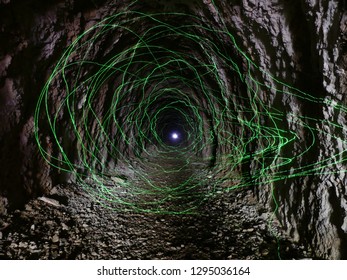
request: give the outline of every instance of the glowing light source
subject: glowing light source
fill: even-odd
[[[171,137],[173,138],[171,139],[177,140],[179,137],[180,136],[176,133],[172,133]]]

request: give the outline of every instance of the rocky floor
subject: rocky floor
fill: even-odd
[[[13,211],[0,218],[0,259],[7,259],[280,259],[296,259],[309,258],[310,253],[277,233],[276,223],[269,223],[270,213],[266,213],[257,203],[250,190],[240,189],[212,196],[200,203],[193,214],[164,214],[124,212],[106,208],[93,200],[80,185],[75,184],[57,185],[47,197],[42,197],[29,201],[23,209]],[[197,173],[204,184],[214,179],[198,161],[185,161],[180,157],[159,157],[151,156],[150,160],[132,165],[133,170],[127,166],[121,171],[122,177],[115,177],[110,181],[114,184],[129,180],[131,184],[144,184],[135,174],[134,169],[148,175],[148,178],[158,186],[166,187],[189,180]],[[223,181],[225,185],[233,182]]]
[[[271,234],[268,228],[267,215],[259,210],[250,192],[240,191],[221,197],[212,199],[201,206],[200,213],[192,215],[172,215],[121,213],[106,209],[95,203],[77,185],[66,185],[55,188],[53,194],[49,197],[43,197],[29,202],[24,209],[11,212],[6,216],[0,217],[0,259],[7,259],[279,259],[297,259],[306,258],[310,254],[282,237],[278,239]]]

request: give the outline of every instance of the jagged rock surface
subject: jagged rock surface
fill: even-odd
[[[57,173],[41,156],[37,149],[33,131],[34,113],[37,97],[62,52],[77,36],[104,17],[122,9],[127,5],[116,1],[32,1],[0,0],[0,120],[0,214],[5,215],[10,205],[12,209],[22,207],[29,199],[50,194],[53,187],[61,183],[74,181],[69,174]],[[246,0],[242,1],[215,1],[227,25],[236,35],[237,42],[261,68],[287,83],[308,92],[346,104],[347,80],[346,76],[347,58],[347,14],[343,1],[305,0],[292,2],[283,0],[273,1]],[[118,214],[115,224],[102,221],[103,219],[113,220],[111,213],[98,215],[100,208],[91,209],[87,199],[82,198],[78,205],[58,209],[48,208],[42,201],[31,201],[25,211],[10,212],[1,227],[3,256],[10,258],[98,258],[107,256],[104,246],[112,246],[117,234],[126,234],[119,221],[125,218]],[[277,214],[283,230],[296,241],[307,244],[317,258],[332,259],[347,258],[347,206],[346,177],[344,172],[326,175],[322,174],[313,178],[303,176],[283,182],[270,184],[255,190],[259,202],[271,213],[273,209],[271,189],[275,187],[280,207]],[[194,258],[218,258],[216,252],[201,252],[196,248],[182,249],[179,241],[169,246],[171,253],[161,251],[157,248],[152,254],[148,249],[141,253],[140,245],[135,245],[130,241],[115,244],[109,257],[127,258],[126,254],[121,253],[123,247],[136,249],[130,258],[138,258],[163,257]],[[322,115],[322,120],[335,120],[346,127],[345,113],[326,107],[313,108],[293,98],[282,99],[274,94],[262,93],[261,100],[281,106],[286,113],[294,111],[299,115],[312,110]],[[209,0],[186,3],[171,1],[168,9],[183,9],[200,16],[218,29],[221,23]],[[90,234],[93,222],[83,227],[83,222],[73,216],[84,207],[86,212],[76,216],[90,221],[97,214],[96,223],[114,228],[107,233],[113,238],[105,238],[105,242],[101,240],[97,255],[86,250],[88,244],[99,241],[81,238]],[[323,157],[339,154],[347,149],[342,143],[334,143],[324,134],[317,134],[316,148],[311,154],[310,162],[319,162]],[[138,6],[144,10],[159,11],[166,6],[156,1],[148,1],[148,5]],[[58,220],[44,220],[46,207]],[[346,134],[331,126],[325,128],[329,133]],[[221,252],[223,257],[233,256],[231,250]],[[271,84],[267,77],[259,74],[258,79]],[[327,169],[332,168],[340,170],[347,167],[330,165]],[[146,221],[146,217],[135,215],[136,219]],[[228,147],[219,147],[220,151],[228,152]],[[69,231],[77,224],[73,237]],[[53,95],[53,99],[59,96],[58,89]],[[38,217],[36,223],[29,220],[34,217]],[[291,123],[284,123],[283,127],[289,127]],[[238,207],[237,203],[225,207]],[[293,147],[293,152],[303,147]],[[254,256],[261,258],[258,251]],[[250,254],[235,255],[246,257]],[[47,148],[51,144],[47,138]],[[47,230],[50,235],[42,235]],[[302,163],[297,162],[294,167]]]
[[[286,236],[281,236],[272,230],[280,231],[278,227],[269,230],[268,217],[264,209],[259,208],[251,192],[244,192],[232,193],[227,199],[219,197],[211,200],[199,209],[198,213],[194,215],[170,215],[121,213],[105,209],[85,195],[84,190],[73,185],[57,186],[50,198],[31,200],[21,211],[17,210],[6,216],[0,217],[0,259],[7,259],[279,259],[296,259],[309,258],[310,254],[303,247],[291,242]],[[244,204],[238,203],[242,199]]]

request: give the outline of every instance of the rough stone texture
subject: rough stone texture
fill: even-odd
[[[307,157],[299,159],[292,167],[299,166],[303,164],[319,162],[337,154],[343,157],[346,146],[340,139],[332,139],[329,134],[345,139],[347,133],[324,121],[336,122],[345,127],[345,113],[333,108],[334,104],[341,102],[345,104],[344,96],[346,92],[346,77],[343,62],[346,50],[342,46],[346,43],[345,36],[346,13],[340,1],[298,1],[293,4],[285,1],[276,3],[266,4],[261,1],[243,1],[241,10],[244,17],[256,19],[251,23],[239,17],[233,17],[235,24],[240,30],[244,30],[244,44],[254,51],[254,57],[262,67],[284,81],[318,97],[335,102],[331,105],[327,104],[314,104],[293,98],[282,98],[281,105],[284,110],[300,115],[315,116],[322,116],[321,123],[315,124],[321,131],[315,133],[315,147]],[[317,255],[324,258],[346,258],[346,185],[345,172],[340,173],[310,176],[302,176],[296,179],[287,179],[273,185],[278,195],[278,201],[280,206],[278,214],[286,230],[296,239],[311,245]],[[301,141],[300,145],[294,146],[292,151],[287,151],[288,155],[294,154],[303,149],[312,140],[305,129],[298,127],[288,119],[287,127],[300,132],[305,142]],[[345,170],[344,166],[332,162],[331,166],[323,168],[322,173]],[[269,188],[259,189],[259,196],[262,201],[269,199]],[[271,105],[276,107],[276,94],[273,100],[269,100]],[[268,100],[268,96],[261,96],[262,100]],[[258,33],[251,31],[255,30],[262,30]]]
[[[105,16],[121,10],[128,4],[115,1],[35,1],[6,0],[0,2],[0,122],[0,194],[7,199],[0,198],[0,213],[5,213],[9,203],[12,208],[23,206],[28,199],[49,193],[53,186],[61,182],[74,182],[74,177],[67,173],[53,169],[41,156],[37,148],[33,132],[34,111],[38,96],[64,49],[82,33]],[[266,72],[290,85],[321,98],[346,105],[347,80],[346,76],[347,58],[347,16],[344,1],[331,0],[271,1],[252,0],[234,1],[215,1],[219,14],[209,0],[187,3],[183,1],[169,1],[166,5],[159,1],[145,1],[134,6],[141,11],[187,11],[203,18],[213,27],[220,29],[225,24],[235,35],[236,42],[263,71],[254,70],[253,76],[267,85],[279,89]],[[272,194],[273,189],[280,205],[277,214],[284,230],[296,241],[309,245],[317,258],[332,259],[347,258],[347,197],[345,172],[324,175],[324,169],[321,176],[304,176],[266,184],[254,190],[260,203],[265,204],[269,211],[273,209]],[[315,147],[307,157],[300,158],[291,166],[295,168],[304,164],[315,163],[337,154],[344,158],[345,144],[337,138],[331,139],[328,134],[338,135],[342,140],[347,137],[346,131],[330,125],[329,120],[346,127],[346,113],[335,109],[332,105],[307,102],[294,96],[284,96],[270,90],[260,92],[258,98],[270,107],[279,108],[288,114],[287,120],[281,124],[282,128],[297,131],[300,138],[289,150],[282,151],[282,155],[292,155],[304,150],[310,141],[308,132],[290,119],[292,115],[318,116],[327,123],[317,124],[322,129],[316,131]],[[64,145],[71,158],[79,162],[78,152],[82,149],[64,121],[66,116],[60,115],[59,120],[65,132]],[[238,90],[247,97],[237,79],[223,68],[223,63],[217,61],[220,76],[228,91]],[[215,144],[204,149],[203,154],[208,157],[214,154],[217,158],[212,164],[218,164],[231,147]],[[105,56],[113,51],[112,44],[104,38],[89,54],[96,58],[100,57],[99,48]],[[52,156],[58,156],[50,135],[42,135],[44,147]],[[96,110],[100,115],[105,108],[103,103],[110,89],[104,87]],[[52,104],[60,99],[62,85],[57,81],[51,99]],[[135,152],[121,142],[120,146],[125,156],[134,157]],[[108,161],[106,153],[100,168],[111,168],[117,163]],[[345,170],[346,166],[333,163],[325,169]],[[245,168],[251,172],[259,167],[255,161]],[[265,143],[252,143],[248,149],[255,150]],[[245,60],[235,52],[236,60],[244,66]],[[208,116],[202,116],[206,122],[205,134],[209,134]],[[233,95],[233,105],[244,102]],[[136,132],[129,128],[127,134],[136,136]],[[203,52],[192,52],[198,57],[204,57]],[[230,127],[231,132],[238,134],[237,128]],[[225,45],[231,46],[225,38]],[[53,235],[52,242],[56,241]]]
[[[299,246],[288,241],[285,236],[279,236],[279,243],[270,230],[267,220],[267,215],[256,202],[251,192],[241,192],[229,193],[228,199],[212,199],[201,208],[199,215],[157,215],[120,213],[105,209],[85,195],[83,189],[72,185],[56,186],[53,196],[31,200],[21,211],[17,210],[6,217],[0,216],[0,259],[133,259],[235,259],[278,259],[278,254],[284,259],[298,259],[309,258],[311,253],[304,250],[303,246]],[[237,203],[241,199],[247,203],[243,204]]]
[[[295,131],[302,138],[287,150],[281,151],[282,155],[292,156],[304,150],[313,137],[315,138],[314,148],[307,157],[299,158],[290,168],[295,168],[303,165],[322,161],[337,154],[340,160],[344,158],[345,144],[341,140],[346,139],[346,130],[341,131],[328,122],[337,123],[342,126],[346,127],[345,112],[333,108],[337,103],[346,104],[344,97],[347,91],[346,84],[346,7],[343,1],[266,1],[248,0],[239,2],[235,6],[217,2],[227,24],[237,35],[236,39],[239,44],[264,72],[254,72],[254,76],[275,89],[282,89],[265,72],[269,73],[282,81],[320,98],[331,101],[332,104],[316,104],[291,96],[282,95],[271,91],[259,92],[261,101],[274,108],[279,108],[288,114],[287,123],[278,124],[282,129]],[[284,228],[294,239],[310,245],[318,257],[331,259],[346,258],[346,184],[345,167],[342,163],[337,164],[333,162],[320,172],[324,173],[337,173],[309,176],[301,176],[295,179],[287,179],[257,187],[256,192],[261,202],[271,206],[273,202],[270,194],[274,189],[279,203],[278,215]],[[322,118],[320,122],[313,124],[322,131],[316,131],[313,136],[291,119],[290,115],[295,115]],[[250,164],[250,171],[260,168],[258,163],[254,162]],[[260,141],[250,148],[254,150],[263,146]],[[336,140],[328,135],[336,135]]]

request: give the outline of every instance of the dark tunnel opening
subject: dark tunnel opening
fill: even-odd
[[[187,120],[188,116],[185,116],[186,113],[181,111],[182,109],[175,107],[173,108],[162,109],[158,118],[156,125],[156,132],[161,140],[166,146],[179,147],[185,147],[189,145],[189,141],[194,141],[190,138],[192,138],[194,134],[194,130],[191,128],[192,124],[189,125],[189,120]]]

